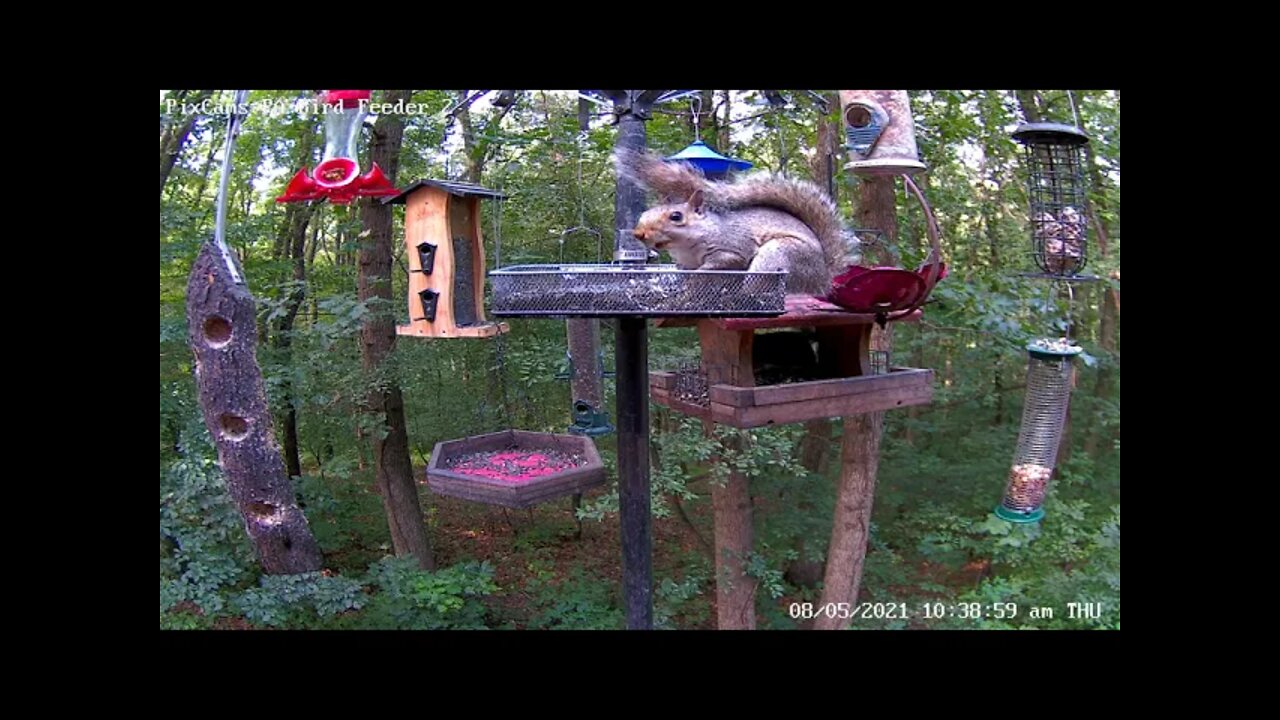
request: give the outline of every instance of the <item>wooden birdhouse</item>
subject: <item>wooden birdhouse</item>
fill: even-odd
[[[480,198],[504,198],[502,194],[473,184],[449,181],[418,180],[398,195],[385,201],[390,204],[405,204],[405,240],[409,271],[409,324],[396,327],[399,335],[445,338],[462,337],[488,337],[509,330],[506,324],[486,321],[484,310],[485,259],[481,229]]]

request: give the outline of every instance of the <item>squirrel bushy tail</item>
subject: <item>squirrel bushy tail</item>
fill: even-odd
[[[694,191],[702,189],[707,207],[714,211],[763,206],[781,210],[796,217],[813,231],[823,248],[825,265],[833,274],[845,269],[848,255],[856,248],[857,238],[844,227],[836,206],[823,190],[813,183],[767,172],[757,172],[726,182],[708,180],[700,170],[685,162],[668,162],[653,153],[625,150],[615,154],[615,166],[620,176],[630,178],[641,186],[662,196],[664,202],[684,202]]]

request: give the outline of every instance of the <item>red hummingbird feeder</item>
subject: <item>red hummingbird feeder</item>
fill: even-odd
[[[908,190],[914,193],[925,211],[926,225],[932,248],[929,258],[915,271],[889,266],[876,266],[852,265],[834,277],[827,300],[855,312],[875,313],[880,322],[900,319],[909,315],[922,305],[938,282],[947,276],[946,264],[941,261],[940,240],[935,218],[924,196],[908,176],[902,175]],[[888,251],[880,238],[864,244],[865,249],[876,247]],[[883,236],[882,231],[866,231],[878,236]]]
[[[299,202],[325,199],[334,204],[347,204],[357,197],[398,195],[398,191],[390,182],[376,163],[365,174],[360,174],[356,150],[360,129],[368,113],[367,102],[371,96],[371,90],[330,90],[325,94],[324,103],[326,143],[324,157],[313,173],[305,167],[298,171],[290,181],[283,195],[276,198],[276,202]]]

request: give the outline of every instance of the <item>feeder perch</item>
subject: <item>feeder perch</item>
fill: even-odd
[[[1044,517],[1043,502],[1054,469],[1070,399],[1072,371],[1072,359],[1083,350],[1065,341],[1041,340],[1028,345],[1029,360],[1023,416],[1015,453],[1003,500],[994,512],[999,518],[1016,523],[1034,522]]]
[[[1087,263],[1088,208],[1087,189],[1083,170],[1084,148],[1090,139],[1081,131],[1069,125],[1054,123],[1031,123],[1019,126],[1012,137],[1024,146],[1024,156],[1027,173],[1033,256],[1038,267],[1049,276],[1088,279],[1078,275]]]
[[[840,90],[839,95],[850,161],[844,166],[859,176],[912,175],[927,168],[919,159],[908,95],[905,90]]]
[[[569,495],[574,495],[605,483],[605,471],[597,450],[590,439],[580,436],[510,430],[439,443],[434,447],[427,471],[429,489],[438,494],[486,504],[515,508],[528,508],[538,503]]]
[[[701,140],[697,140],[677,154],[664,158],[668,161],[674,162],[685,161],[701,170],[708,177],[714,178],[726,175],[731,171],[743,171],[753,167],[753,163],[743,160],[726,157],[714,151]]]
[[[405,242],[409,268],[409,324],[396,327],[399,335],[444,338],[467,337],[487,337],[508,331],[506,324],[486,321],[483,303],[485,258],[481,229],[480,198],[503,198],[498,192],[467,183],[429,180],[419,180],[400,193],[383,201],[389,204],[405,204]]]
[[[376,197],[397,195],[399,191],[394,188],[375,162],[366,174],[360,175],[356,148],[363,122],[368,113],[366,105],[371,95],[370,90],[329,90],[324,99],[325,134],[326,144],[323,159],[311,174],[305,166],[291,179],[284,194],[275,200],[281,203],[328,199],[332,204],[347,204],[358,197]]]
[[[879,375],[871,352],[871,326],[876,320],[875,314],[850,312],[813,296],[793,295],[786,299],[787,314],[767,319],[740,318],[697,320],[702,357],[700,367],[650,373],[650,394],[655,403],[694,417],[737,428],[750,428],[862,414],[930,403],[932,395],[933,370],[889,367]],[[660,327],[691,324],[685,319],[659,321]],[[918,310],[907,319],[919,318]]]

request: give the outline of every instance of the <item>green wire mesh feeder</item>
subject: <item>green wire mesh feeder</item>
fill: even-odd
[[[1001,519],[1016,523],[1036,522],[1044,517],[1043,502],[1055,467],[1071,393],[1072,359],[1083,351],[1066,340],[1039,340],[1028,345],[1029,361],[1024,408],[1018,440],[1003,499],[994,512]]]

